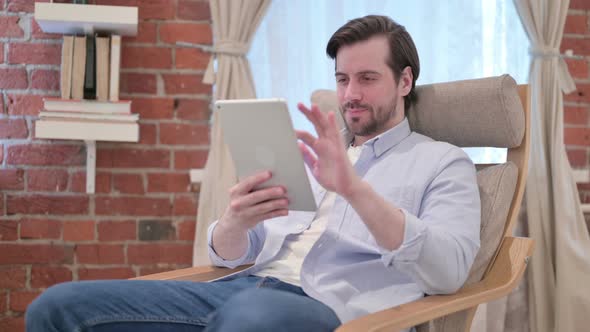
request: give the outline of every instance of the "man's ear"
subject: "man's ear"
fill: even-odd
[[[413,76],[412,70],[410,66],[406,66],[401,73],[400,81],[399,86],[401,96],[405,96],[409,94],[412,88]]]

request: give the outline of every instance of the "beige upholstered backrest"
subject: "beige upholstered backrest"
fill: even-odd
[[[519,97],[516,82],[509,74],[496,77],[416,86],[418,101],[408,112],[408,119],[412,130],[425,135],[439,141],[445,141],[460,147],[497,147],[512,148],[520,145],[524,134],[524,115],[522,105]],[[316,90],[311,97],[311,102],[318,105],[323,112],[334,111],[339,114],[337,101],[335,92],[330,90]],[[339,117],[339,121],[343,126],[343,121]]]
[[[525,131],[525,116],[515,81],[508,74],[503,76],[420,86],[417,87],[418,103],[409,110],[408,117],[412,130],[428,136],[436,140],[445,141],[461,147],[496,147],[515,148],[521,144]],[[465,285],[480,281],[493,259],[503,237],[513,200],[520,168],[514,163],[509,161],[498,165],[478,165],[477,177],[482,205],[481,226],[481,246]],[[465,311],[441,318],[418,327],[418,331],[463,331],[466,324],[470,324],[471,312]],[[339,110],[335,92],[327,90],[318,90],[312,94],[312,103],[317,104],[322,111]]]

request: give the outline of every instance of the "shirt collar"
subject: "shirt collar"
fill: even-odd
[[[384,153],[401,142],[403,140],[411,134],[411,130],[406,116],[399,124],[398,124],[392,128],[369,140],[362,145],[371,149],[375,157],[378,158]],[[348,142],[352,142],[352,139]]]

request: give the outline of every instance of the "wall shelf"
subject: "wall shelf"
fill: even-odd
[[[117,47],[113,49],[115,39],[111,39],[110,60],[107,60],[109,72],[109,94],[115,93],[115,97],[109,96],[109,101],[97,101],[70,99],[69,91],[64,97],[62,90],[62,100],[54,99],[44,99],[44,109],[48,112],[41,112],[40,119],[35,122],[35,137],[42,139],[81,140],[85,142],[87,150],[87,162],[86,193],[95,193],[96,155],[96,141],[127,142],[139,142],[139,134],[138,115],[132,115],[130,109],[131,101],[119,101],[118,96],[120,60],[120,36],[136,36],[138,29],[138,7],[58,3],[35,3],[35,10],[34,17],[43,32],[67,35],[92,35],[96,34],[117,36]],[[63,76],[64,57],[62,53],[62,74]],[[112,114],[122,114],[118,118]],[[117,65],[108,64],[109,61]]]
[[[95,33],[114,34],[125,36],[133,36],[137,35],[138,23],[138,8],[125,6],[86,5],[62,3],[42,3],[36,2],[34,18],[45,33],[55,33],[69,35],[83,34],[90,35]]]

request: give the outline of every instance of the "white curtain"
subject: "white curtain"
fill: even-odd
[[[387,15],[406,27],[415,41],[421,59],[421,72],[417,84],[424,84],[490,76],[509,73],[520,83],[526,83],[530,59],[528,52],[529,42],[511,0],[438,1],[426,0],[405,1],[399,0],[382,1],[336,0],[274,0],[254,37],[248,57],[252,68],[257,93],[260,98],[281,97],[288,100],[295,127],[313,132],[313,128],[295,108],[297,102],[309,103],[309,97],[312,91],[322,88],[335,89],[333,61],[325,55],[325,46],[332,33],[348,20],[370,14]],[[526,283],[507,299],[505,298],[479,308],[472,327],[472,331],[493,332],[506,330],[505,325],[512,324],[510,331],[526,331]],[[476,163],[504,162],[506,157],[506,149],[465,149]]]
[[[526,193],[526,201],[529,233],[536,242],[533,258],[528,270],[531,331],[555,331],[564,332],[585,331],[589,330],[590,293],[590,240],[581,208],[577,189],[566,154],[563,138],[563,92],[568,93],[576,89],[564,61],[558,53],[570,0],[515,0],[516,6],[531,42],[531,52],[533,59],[530,70],[530,82],[532,90],[531,145],[530,167]]]
[[[204,82],[214,84],[215,94],[215,99],[256,98],[253,81],[246,54],[249,48],[253,36],[268,7],[270,0],[209,0],[213,29],[214,44],[213,51],[217,61],[217,72],[214,73],[214,57],[212,57],[204,77]],[[210,265],[207,253],[207,228],[215,220],[221,216],[228,203],[228,190],[236,181],[236,175],[231,158],[222,138],[216,113],[214,111],[212,122],[210,150],[204,172],[203,180],[200,191],[193,259],[193,266]]]
[[[520,83],[526,83],[529,65],[528,40],[511,0],[443,1],[419,0],[412,1],[392,0],[387,1],[357,0],[274,0],[254,37],[248,57],[252,68],[257,94],[260,98],[275,97],[286,98],[289,103],[295,127],[313,132],[312,127],[295,106],[298,101],[308,103],[311,92],[316,89],[335,89],[333,61],[325,54],[325,46],[332,33],[348,20],[370,14],[380,14],[389,16],[407,28],[416,43],[421,61],[421,72],[417,84],[424,84],[490,76],[509,73]],[[506,149],[465,149],[476,162],[485,163],[506,159]]]

